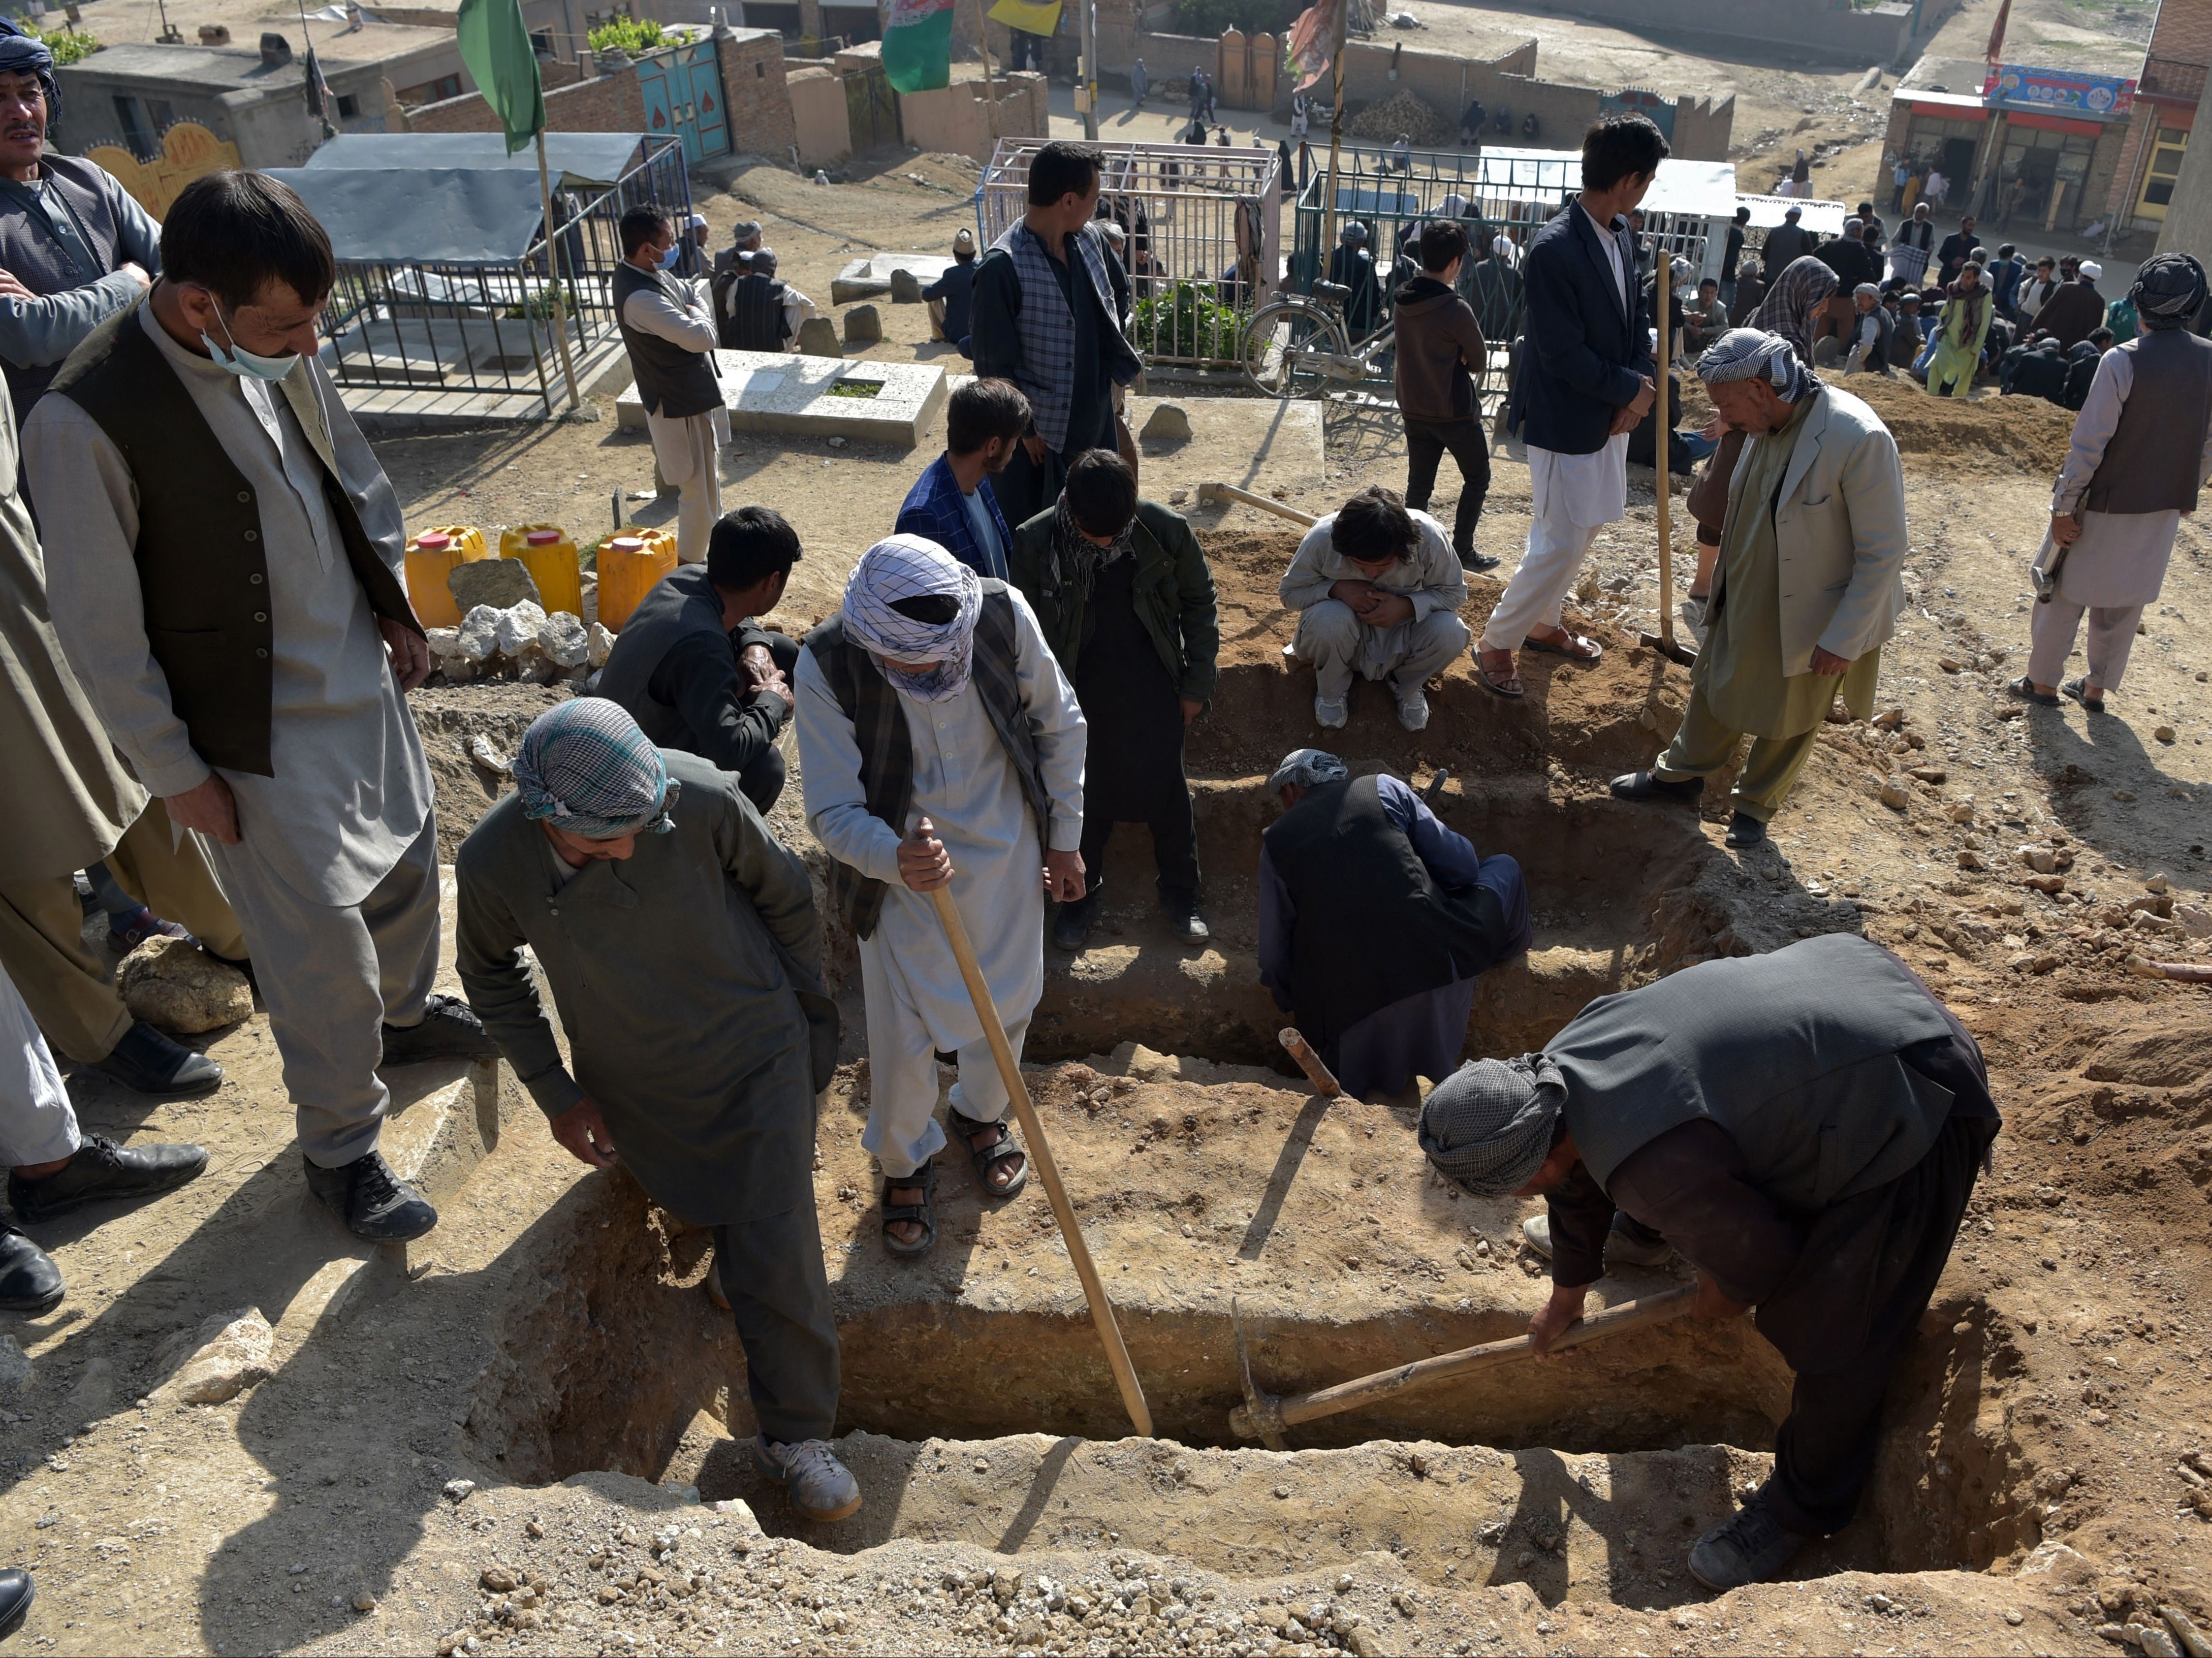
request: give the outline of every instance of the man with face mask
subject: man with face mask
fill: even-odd
[[[666,210],[649,203],[625,211],[618,226],[624,257],[615,270],[613,292],[617,323],[629,357],[661,477],[681,493],[678,525],[678,556],[687,565],[705,562],[713,526],[720,516],[718,450],[728,434],[727,415],[712,356],[719,343],[712,305],[699,286],[676,275],[683,252]]]
[[[358,1236],[381,1242],[415,1238],[436,1224],[435,1210],[386,1165],[376,1148],[390,1097],[377,1067],[498,1052],[464,1003],[430,993],[438,958],[439,886],[429,770],[403,693],[428,675],[429,654],[398,576],[405,535],[395,494],[316,356],[319,319],[337,274],[329,238],[292,190],[259,173],[225,169],[196,180],[178,197],[162,227],[163,276],[143,303],[106,321],[73,354],[25,430],[27,477],[46,513],[46,562],[55,631],[107,735],[173,825],[201,836],[241,925],[294,1103],[308,1187]]]

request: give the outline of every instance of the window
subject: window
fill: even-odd
[[[155,151],[153,137],[148,128],[139,100],[131,96],[114,94],[112,100],[125,144],[134,155],[143,161],[154,159]]]
[[[549,28],[532,31],[531,36],[533,55],[550,59],[556,56],[553,30]]]
[[[462,90],[460,76],[456,73],[396,92],[395,95],[401,105],[410,107],[436,102],[460,96]]]
[[[337,112],[340,118],[349,120],[356,118],[359,113],[358,100],[355,94],[337,94],[336,100]]]
[[[2154,141],[2136,208],[2137,216],[2148,219],[2163,221],[2173,194],[2189,137],[2189,130],[2163,126]]]

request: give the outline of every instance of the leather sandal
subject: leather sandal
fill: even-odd
[[[1015,1140],[1006,1121],[987,1122],[968,1118],[956,1108],[948,1107],[948,1118],[952,1132],[969,1155],[981,1195],[988,1200],[1000,1201],[1013,1198],[1025,1187],[1030,1170],[1026,1154]],[[993,1168],[1014,1157],[1022,1159],[1021,1171],[1003,1187],[995,1185],[990,1177]],[[982,1150],[974,1149],[973,1137],[995,1129],[1000,1133],[997,1139]]]
[[[2057,694],[2042,692],[2036,689],[2029,677],[2024,675],[2007,682],[2004,688],[2012,696],[2046,708],[2056,708],[2059,706],[2059,698]]]
[[[2089,713],[2100,714],[2105,713],[2105,703],[2101,694],[2093,697],[2089,693],[2086,677],[2078,677],[2063,682],[2059,689],[2061,695],[2078,702]]]
[[[1523,641],[1523,649],[1559,655],[1572,660],[1587,664],[1597,662],[1603,654],[1603,647],[1589,638],[1562,629],[1559,640],[1547,641],[1531,635]]]
[[[926,1163],[912,1175],[902,1177],[885,1176],[882,1193],[883,1241],[887,1252],[896,1258],[912,1259],[926,1254],[933,1246],[938,1233],[932,1207],[937,1169],[933,1161]],[[912,1242],[902,1242],[889,1230],[890,1224],[900,1222],[918,1223],[923,1229],[922,1237]],[[910,1188],[920,1186],[923,1194],[920,1203],[901,1204],[893,1202],[890,1194],[894,1188]]]
[[[1518,699],[1525,696],[1525,688],[1516,671],[1511,667],[1512,659],[1510,653],[1499,653],[1507,658],[1509,668],[1503,677],[1496,677],[1483,659],[1484,652],[1478,650],[1476,656],[1477,679],[1492,694],[1509,699]]]

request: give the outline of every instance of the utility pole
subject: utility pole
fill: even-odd
[[[1079,57],[1077,95],[1086,140],[1096,141],[1098,136],[1097,109],[1097,85],[1095,0],[1077,0],[1079,27]]]

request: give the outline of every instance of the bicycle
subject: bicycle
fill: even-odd
[[[1261,393],[1285,400],[1356,389],[1371,378],[1390,378],[1376,360],[1395,343],[1395,326],[1389,323],[1359,341],[1356,350],[1349,337],[1343,313],[1352,290],[1343,285],[1320,281],[1310,296],[1287,292],[1258,308],[1247,325],[1239,353],[1246,379]]]

